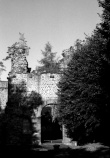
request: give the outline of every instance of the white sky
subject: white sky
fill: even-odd
[[[25,37],[27,41],[27,45],[31,48],[30,53],[27,59],[32,70],[38,65],[37,61],[41,59],[42,55],[41,54],[41,50],[44,50],[45,44],[49,41],[53,47],[53,52],[57,52],[57,56],[61,56],[62,51],[69,48],[70,46],[74,45],[75,40],[79,38],[83,40],[85,37],[84,33],[90,35],[95,28],[96,24],[100,22],[100,19],[97,13],[101,13],[101,8],[99,8],[97,0],[0,0],[0,61],[7,56],[7,47],[10,46],[19,40],[19,32],[24,33]],[[2,73],[2,80],[6,80],[8,76],[8,72],[10,71],[11,67],[10,60],[3,63],[6,67],[7,71]]]

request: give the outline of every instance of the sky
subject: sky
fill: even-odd
[[[57,56],[61,57],[62,51],[69,48],[69,47],[74,45],[76,39],[84,40],[85,36],[84,34],[90,35],[95,28],[97,23],[100,23],[100,18],[98,14],[102,12],[101,8],[99,8],[97,0],[0,0],[0,61],[7,56],[8,47],[19,41],[19,32],[24,34],[25,39],[26,37],[27,44],[30,48],[29,55],[27,58],[30,67],[34,70],[42,56],[41,50],[44,50],[46,42],[50,42],[53,48],[53,52],[57,52]],[[7,71],[2,73],[1,80],[7,80],[8,74],[11,69],[11,60],[7,61],[3,61]]]

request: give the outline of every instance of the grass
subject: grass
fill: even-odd
[[[49,142],[43,143],[40,147],[33,150],[16,151],[12,150],[12,152],[8,151],[4,151],[4,156],[5,158],[5,154],[9,156],[9,155],[14,157],[18,156],[21,157],[28,157],[33,158],[31,157],[39,158],[43,157],[50,158],[110,158],[110,148],[99,143],[93,143],[87,144],[83,146],[78,146],[70,145],[68,146],[63,144],[59,141],[52,141],[54,142]],[[59,149],[55,149],[54,146],[55,145],[59,145]]]
[[[60,142],[55,142],[57,141],[50,143],[49,142],[47,143],[42,144],[42,147],[46,149],[47,149],[48,153],[50,152],[50,156],[52,156],[54,158],[73,158],[71,157],[76,158],[110,158],[110,148],[107,146],[103,145],[99,143],[90,143],[82,146],[66,145],[65,145]],[[59,149],[55,150],[54,145],[57,145],[58,144],[60,145]]]

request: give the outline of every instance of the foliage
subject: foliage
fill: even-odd
[[[110,118],[110,79],[109,75],[110,69],[110,42],[109,37],[110,39],[109,30],[110,8],[110,2],[106,0],[99,4],[104,7],[102,18],[102,22],[96,28],[91,36],[92,37],[86,37],[85,43],[78,49],[77,49],[72,58],[72,59],[68,65],[68,68],[63,73],[61,80],[58,85],[59,89],[58,95],[59,97],[59,120],[64,123],[67,128],[68,135],[75,140],[80,142],[93,141],[94,139],[97,141],[107,141],[109,136],[110,131],[107,123]]]
[[[32,145],[33,130],[32,117],[35,108],[42,104],[42,99],[40,95],[35,92],[31,92],[28,96],[26,87],[25,82],[21,82],[21,84],[17,85],[9,84],[9,96],[6,108],[5,109],[4,118],[2,121],[2,130],[4,134],[2,135],[3,139],[3,143],[7,146],[11,146],[26,147]]]
[[[38,93],[34,91],[33,91],[28,95],[27,99],[27,103],[30,107],[31,106],[32,109],[36,109],[39,105],[43,105],[43,101],[41,95]]]
[[[45,49],[46,50],[42,51],[43,58],[39,61],[42,66],[39,66],[37,69],[38,71],[43,72],[51,73],[55,73],[59,72],[60,68],[60,65],[58,59],[56,59],[56,52],[53,53],[52,51],[52,47],[50,43],[48,42],[45,47]]]
[[[96,69],[97,63],[96,64],[92,65],[92,64],[94,60],[89,58],[92,57],[92,54],[88,54],[88,50],[90,50],[90,47],[85,51],[84,45],[83,48],[79,51],[74,54],[72,59],[68,66],[68,68],[64,73],[62,79],[59,84],[59,102],[60,108],[59,106],[60,120],[65,124],[68,130],[69,134],[69,136],[74,138],[76,140],[80,140],[82,136],[80,132],[81,131],[84,136],[82,137],[85,137],[85,133],[87,132],[89,124],[91,129],[91,124],[94,124],[94,126],[97,126],[99,122],[94,117],[94,113],[92,116],[91,113],[92,112],[96,113],[95,108],[96,108],[95,103],[95,99],[93,104],[91,101],[94,97],[94,95],[98,95],[99,92],[100,94],[100,90],[98,93],[98,87],[95,83],[97,82],[98,76],[98,67],[96,72],[93,71]],[[92,79],[94,79],[93,84],[92,83]],[[94,91],[96,94],[92,94]],[[86,128],[85,126],[87,126],[87,130]],[[96,61],[97,62],[97,58]]]
[[[4,71],[6,71],[6,69],[3,63],[3,62],[0,61],[0,76],[1,78],[1,73]]]
[[[4,64],[2,64],[4,63],[0,61],[0,71],[6,71],[5,68]]]
[[[19,42],[14,43],[11,47],[8,47],[8,49],[7,54],[8,54],[5,59],[2,60],[7,60],[11,58],[14,58],[12,57],[16,55],[15,54],[23,52],[21,53],[25,53],[23,54],[27,55],[29,54],[29,49],[31,49],[27,46],[26,41],[24,37],[24,34],[19,33],[20,35]]]

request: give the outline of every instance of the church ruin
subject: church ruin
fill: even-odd
[[[40,94],[41,94],[42,97],[44,102],[44,105],[39,106],[39,108],[35,110],[36,117],[33,120],[33,121],[38,132],[36,133],[39,139],[39,145],[41,142],[41,114],[42,108],[45,106],[50,106],[53,112],[57,103],[57,94],[56,94],[58,89],[57,84],[59,82],[60,78],[61,72],[50,74],[52,73],[48,73],[42,72],[40,73],[35,70],[31,72],[31,68],[28,67],[28,63],[26,57],[27,56],[29,52],[29,48],[26,44],[25,38],[24,37],[21,33],[19,42],[15,43],[13,46],[8,48],[8,53],[11,60],[11,70],[8,75],[8,81],[0,81],[0,107],[3,109],[5,109],[6,103],[8,100],[8,85],[11,78],[12,83],[14,84],[18,84],[22,81],[24,81],[26,84],[28,94],[29,93],[32,91],[34,91]],[[71,53],[71,49],[67,50],[66,50],[62,53],[63,57],[61,60],[61,69],[63,69],[67,67],[67,63],[69,62]],[[65,132],[64,128],[62,131],[63,135],[63,141],[64,143],[68,141],[68,139],[65,133]]]

